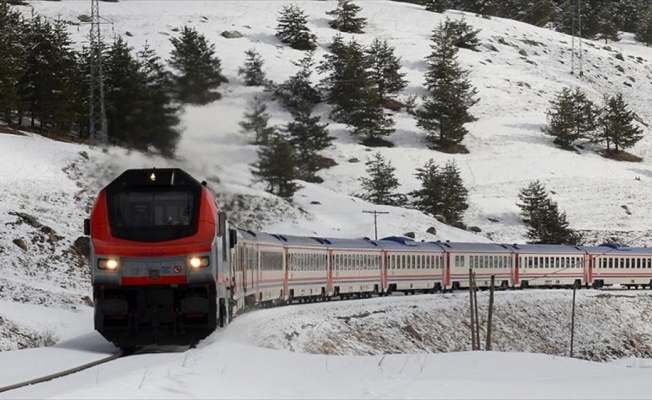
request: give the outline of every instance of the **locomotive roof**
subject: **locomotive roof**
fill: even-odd
[[[155,187],[180,187],[197,189],[201,187],[203,183],[201,183],[183,170],[178,168],[148,168],[144,169],[130,169],[126,170],[120,175],[107,185],[105,189],[110,192],[128,189]]]

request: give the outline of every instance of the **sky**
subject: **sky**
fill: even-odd
[[[339,164],[321,172],[323,185],[304,183],[291,205],[263,192],[263,184],[253,182],[249,167],[257,153],[237,124],[253,96],[265,96],[273,125],[287,123],[290,117],[259,88],[246,88],[237,74],[248,49],[255,48],[263,57],[268,78],[281,83],[297,70],[291,63],[305,56],[274,39],[276,16],[284,1],[140,1],[101,2],[101,15],[114,23],[101,26],[107,38],[120,34],[138,51],[147,42],[166,60],[173,28],[192,25],[214,42],[229,83],[220,87],[223,99],[202,107],[187,107],[182,116],[183,134],[176,161],[119,149],[58,142],[36,135],[0,135],[0,294],[0,387],[67,365],[77,365],[114,351],[92,328],[92,310],[83,300],[92,293],[85,265],[71,262],[70,247],[82,233],[81,229],[96,192],[126,168],[177,166],[210,183],[223,202],[243,201],[234,216],[240,226],[281,233],[350,237],[373,236],[373,217],[363,211],[376,209],[390,213],[379,216],[378,237],[414,232],[422,240],[524,242],[525,229],[518,216],[517,192],[534,179],[542,180],[573,226],[597,242],[610,235],[629,239],[633,245],[649,245],[652,214],[646,211],[652,190],[651,140],[648,133],[630,152],[644,158],[641,163],[621,163],[602,158],[589,143],[576,153],[559,150],[542,132],[550,99],[564,87],[577,84],[599,103],[603,94],[622,92],[626,101],[645,123],[652,121],[649,90],[652,79],[652,50],[633,42],[628,34],[618,43],[583,41],[582,78],[578,77],[579,59],[571,59],[571,37],[514,21],[482,18],[453,11],[444,14],[428,13],[418,6],[384,1],[359,1],[368,24],[364,34],[349,36],[367,45],[376,37],[387,39],[402,59],[409,85],[399,100],[422,94],[431,30],[446,17],[463,19],[480,31],[480,51],[461,50],[458,56],[478,90],[480,101],[471,110],[478,120],[468,125],[469,133],[463,142],[471,154],[449,155],[428,150],[413,118],[403,111],[394,114],[397,130],[389,138],[397,147],[379,150],[394,165],[404,193],[419,187],[413,172],[432,158],[440,165],[454,158],[470,193],[464,223],[482,228],[479,235],[451,228],[415,210],[372,205],[356,197],[367,159],[374,151],[357,144],[343,125],[327,120],[328,106],[320,105],[317,109],[337,142],[324,153]],[[650,361],[632,356],[646,352],[629,350],[615,356],[608,349],[620,346],[625,335],[645,349],[650,337],[648,296],[637,294],[604,296],[603,292],[580,291],[584,319],[579,348],[601,354],[602,363],[568,358],[569,291],[501,292],[504,321],[495,352],[470,352],[462,328],[466,322],[464,294],[388,298],[296,306],[257,311],[242,316],[189,351],[178,349],[136,355],[77,375],[17,391],[0,393],[3,398],[649,398]],[[325,12],[335,8],[335,1],[296,1],[309,15],[308,23],[318,37],[317,61],[321,59],[334,34]],[[74,21],[91,10],[87,1],[30,2],[37,14]],[[439,333],[430,345],[418,346],[406,335],[406,315],[418,323],[412,329]],[[389,356],[367,339],[375,332],[396,341]],[[23,222],[18,213],[30,214],[56,233],[55,237]],[[349,330],[352,315],[375,327],[374,332]],[[70,25],[70,32],[81,47],[89,26]],[[239,30],[245,37],[227,40],[220,35],[223,30]],[[56,346],[21,350],[17,348],[53,341]],[[29,248],[25,252],[12,243],[21,238]],[[517,322],[536,314],[531,326]],[[425,232],[435,226],[435,236]]]

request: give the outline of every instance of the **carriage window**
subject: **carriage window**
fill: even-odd
[[[465,260],[466,256],[462,255],[461,258],[461,267],[465,267]]]

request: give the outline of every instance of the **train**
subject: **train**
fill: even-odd
[[[241,311],[251,307],[391,295],[442,292],[470,288],[469,270],[474,272],[476,287],[487,288],[493,282],[498,289],[583,287],[590,288],[619,285],[629,288],[652,288],[652,249],[630,247],[613,243],[596,246],[578,246],[547,244],[466,243],[445,241],[418,241],[398,235],[377,240],[274,234],[229,226],[226,213],[217,205],[215,192],[180,168],[127,169],[99,192],[89,218],[84,220],[84,233],[90,236],[90,257],[95,329],[118,348],[128,351],[150,345],[194,345],[230,321]]]

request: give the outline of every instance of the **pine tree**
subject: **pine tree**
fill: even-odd
[[[471,84],[467,77],[469,72],[464,70],[456,63],[457,48],[444,23],[440,23],[433,33],[432,40],[433,53],[427,57],[428,65],[428,70],[426,74],[426,85],[430,94],[424,98],[424,103],[421,108],[416,111],[417,117],[417,125],[425,131],[431,148],[440,149],[446,149],[462,141],[467,132],[463,124],[477,120],[467,110],[477,102],[475,98],[477,91]]]
[[[266,144],[261,145],[258,154],[258,161],[252,165],[251,171],[254,176],[256,181],[266,183],[266,191],[279,196],[289,201],[291,201],[295,192],[302,187],[293,181],[297,178],[295,155],[292,147],[285,138],[277,134],[272,134]]]
[[[426,10],[429,11],[438,13],[442,13],[448,9],[450,8],[450,4],[449,0],[425,0],[424,5]]]
[[[617,4],[618,26],[619,30],[627,32],[636,32],[643,19],[644,19],[648,12],[652,11],[649,0],[620,0]]]
[[[445,30],[446,36],[452,39],[454,45],[459,48],[463,48],[472,50],[476,50],[479,43],[478,35],[480,30],[475,30],[463,20],[458,21],[447,18],[443,25],[443,29]]]
[[[649,10],[641,19],[636,27],[635,38],[638,42],[644,43],[648,48],[652,43],[652,6]]]
[[[622,93],[617,95],[605,98],[606,103],[601,120],[602,130],[601,139],[606,142],[608,151],[610,151],[610,144],[614,145],[614,150],[616,153],[627,148],[632,147],[643,137],[643,130],[632,123],[636,114],[629,110],[627,105],[624,100]]]
[[[46,130],[51,133],[62,132],[69,132],[77,118],[75,111],[75,103],[78,99],[73,98],[78,84],[76,72],[77,54],[72,48],[72,40],[67,30],[67,25],[60,20],[51,23],[37,15],[28,22],[25,44],[28,48],[24,73],[18,83],[19,93],[27,105],[27,109],[30,113],[32,127],[36,127],[37,120],[40,133]]]
[[[253,101],[248,104],[248,110],[244,114],[245,120],[239,123],[245,132],[252,132],[256,135],[251,144],[266,144],[269,138],[274,132],[274,127],[267,127],[270,116],[266,111],[267,107],[259,97],[255,97]]]
[[[513,19],[534,25],[542,27],[555,20],[556,12],[556,3],[552,0],[501,0],[497,5],[496,16]]]
[[[550,102],[551,106],[547,113],[549,125],[543,129],[544,132],[555,137],[555,143],[565,148],[570,148],[573,142],[594,132],[597,127],[596,120],[598,116],[598,112],[594,104],[578,86],[575,89],[565,88]]]
[[[554,25],[557,31],[580,37],[580,33],[577,22],[578,18],[582,19],[581,37],[587,39],[594,39],[600,34],[611,31],[612,27],[608,21],[613,21],[617,19],[616,10],[611,4],[612,0],[594,0],[590,1],[582,1],[581,3],[573,1],[563,3]],[[580,15],[578,16],[578,7]],[[575,26],[575,32],[572,31]]]
[[[415,198],[413,205],[419,210],[430,215],[443,217],[441,214],[443,210],[442,185],[442,175],[439,166],[431,159],[422,168],[417,168],[415,176],[421,183],[421,188],[410,192],[409,195]]]
[[[133,142],[132,138],[135,133],[136,124],[140,117],[138,103],[144,88],[143,82],[139,73],[140,69],[139,63],[131,53],[132,49],[121,37],[117,37],[106,53],[104,59],[103,68],[105,80],[104,87],[109,140],[114,144],[123,145],[128,145]]]
[[[595,39],[604,40],[607,44],[609,40],[614,41],[620,41],[620,36],[618,26],[616,21],[617,11],[616,5],[610,2],[599,9],[597,13],[596,29],[597,33]]]
[[[557,204],[549,198],[547,191],[541,182],[537,180],[530,183],[527,187],[520,190],[518,196],[521,203],[516,203],[521,210],[521,215],[523,222],[529,227],[526,235],[533,243],[579,245],[582,239],[581,235],[570,228],[565,213],[559,211]]]
[[[351,134],[362,139],[361,143],[368,146],[386,146],[390,144],[382,139],[383,136],[388,136],[394,132],[394,121],[385,112],[380,101],[380,97],[371,82],[367,81],[365,85],[359,88],[358,96],[351,99],[349,104],[350,108],[347,113],[346,124],[351,128]]]
[[[288,44],[293,48],[299,50],[312,50],[316,49],[316,35],[311,32],[307,25],[307,17],[302,9],[295,5],[284,5],[277,20],[278,24],[276,30],[276,37],[284,43]]]
[[[24,45],[25,39],[24,32],[26,28],[21,14],[17,11],[15,11],[6,3],[0,3],[0,61],[0,99],[0,115],[2,115],[7,123],[12,124],[13,114],[18,112],[21,107],[21,103],[18,88],[19,83],[24,75],[27,62],[26,46]]]
[[[246,86],[264,86],[267,82],[265,74],[262,69],[264,62],[259,53],[257,53],[255,49],[245,51],[246,57],[245,65],[238,70],[238,74],[243,76]]]
[[[407,81],[403,79],[406,74],[400,72],[401,65],[400,59],[394,55],[394,49],[388,45],[387,40],[383,40],[376,38],[366,50],[366,52],[370,65],[370,79],[375,83],[378,94],[383,101],[390,95],[395,95],[407,86]]]
[[[317,103],[321,102],[321,98],[318,92],[311,84],[310,79],[314,62],[314,54],[312,51],[298,62],[293,62],[294,65],[299,67],[297,73],[281,84],[274,88],[275,94],[286,109],[292,113],[305,113],[310,114]]]
[[[463,211],[468,208],[467,201],[468,195],[468,191],[464,186],[459,170],[455,161],[451,160],[444,167],[441,173],[441,177],[442,203],[443,209],[441,213],[445,219],[450,223],[461,221],[463,215]]]
[[[140,117],[136,120],[141,129],[141,134],[137,137],[133,137],[128,139],[134,146],[143,150],[148,150],[151,146],[170,158],[173,155],[180,137],[180,133],[178,129],[180,107],[174,99],[174,86],[171,74],[165,68],[160,58],[150,46],[146,43],[143,49],[137,53],[137,60],[139,64],[139,74],[142,80],[143,88],[140,94]]]
[[[332,28],[336,29],[342,32],[351,33],[362,33],[364,28],[366,25],[366,19],[362,17],[357,17],[358,13],[361,9],[360,7],[354,4],[352,0],[339,0],[336,9],[326,12],[327,15],[335,17],[334,20],[330,21],[329,24]]]
[[[548,193],[544,185],[538,180],[536,180],[529,183],[527,187],[520,190],[518,196],[518,197],[521,202],[516,204],[521,210],[521,217],[523,222],[528,225],[536,224],[536,214],[548,204],[549,200]]]
[[[362,46],[352,39],[347,45],[343,41],[342,36],[338,34],[334,37],[333,42],[329,47],[330,54],[326,54],[318,69],[319,73],[329,73],[320,82],[326,93],[326,99],[332,105],[331,118],[337,122],[348,123],[349,114],[356,108],[360,107],[365,96],[369,96],[371,92],[369,88],[372,84],[368,70],[369,60],[365,55]]]
[[[311,117],[309,113],[303,112],[297,112],[293,114],[294,120],[285,126],[284,130],[287,134],[287,140],[294,150],[296,164],[298,168],[296,178],[309,182],[320,183],[324,181],[314,174],[322,168],[323,162],[319,152],[329,147],[334,139],[329,133],[326,128],[328,124],[319,124],[320,116]]]
[[[208,42],[205,36],[188,26],[184,26],[179,38],[170,38],[173,48],[169,62],[171,67],[177,72],[174,76],[178,90],[178,98],[183,102],[194,104],[204,104],[220,98],[221,94],[211,91],[228,81],[222,74],[220,60],[215,54],[215,45]]]
[[[380,152],[376,152],[371,159],[365,163],[367,176],[359,179],[362,185],[363,193],[358,196],[376,205],[383,205],[402,206],[406,201],[406,196],[396,192],[400,185],[398,179],[394,176],[395,169],[390,162],[383,157]]]

